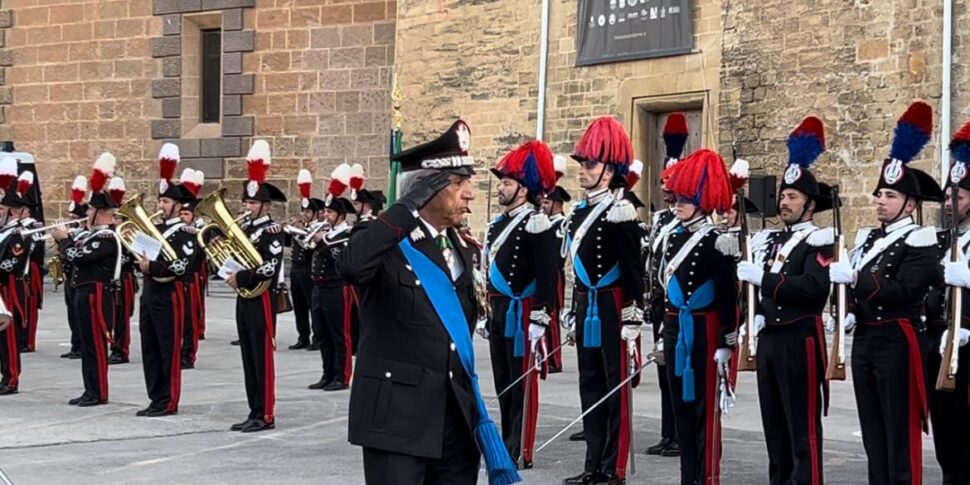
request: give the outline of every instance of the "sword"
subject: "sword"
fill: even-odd
[[[552,437],[535,450],[536,454],[561,436],[573,426],[604,402],[618,390],[624,386],[650,364],[656,361],[649,355],[646,362],[640,366],[625,379],[611,390],[604,396]]]
[[[529,375],[542,367],[540,366],[545,362],[557,351],[561,349],[572,341],[571,338],[567,338],[566,340],[552,351],[547,353],[545,357],[537,362],[534,366],[532,366],[518,378],[510,384],[492,399],[486,403],[486,407],[489,407],[495,403],[498,399],[509,391]]]
[[[13,485],[13,484],[4,472],[0,468],[0,480],[3,484],[8,485]]]
[[[636,467],[633,434],[633,390],[632,379],[628,379],[626,385],[628,396],[627,404],[628,418],[629,456],[629,472],[631,476],[636,474]],[[628,373],[632,375],[636,372],[636,352],[637,354],[636,344],[634,340],[627,341],[628,367]]]

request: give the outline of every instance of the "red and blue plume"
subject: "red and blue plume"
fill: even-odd
[[[514,178],[524,185],[530,194],[547,194],[554,190],[557,178],[554,165],[553,153],[544,142],[532,140],[509,152],[497,163],[496,170],[507,176]]]
[[[929,141],[932,134],[933,115],[931,106],[923,101],[916,101],[911,104],[899,119],[895,128],[890,157],[897,160],[907,163],[914,159]]]
[[[689,134],[688,127],[685,115],[679,111],[668,115],[663,130],[663,137],[666,148],[667,159],[679,159],[682,155]]]
[[[824,127],[822,121],[815,116],[808,116],[796,127],[788,137],[787,144],[789,155],[789,164],[796,164],[807,169],[825,149]]]
[[[961,127],[953,137],[949,145],[949,148],[955,160],[958,162],[966,164],[970,164],[970,121]]]
[[[595,160],[600,162],[614,165],[617,175],[625,176],[633,158],[633,150],[629,137],[621,123],[611,116],[603,116],[593,121],[588,127],[576,145],[572,156],[576,161],[589,160]]]
[[[722,212],[727,210],[731,207],[733,200],[733,194],[729,180],[729,176],[723,160],[717,153],[708,149],[697,150],[680,162],[661,172],[661,178],[666,179],[665,188],[677,197],[686,199],[703,211],[709,213],[717,211]]]

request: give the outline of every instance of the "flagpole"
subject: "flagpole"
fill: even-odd
[[[389,152],[389,157],[393,157],[393,155],[402,151],[402,140],[403,136],[402,125],[401,103],[403,98],[395,75],[393,83],[391,95],[393,110]],[[388,185],[387,202],[389,206],[397,200],[397,181],[400,170],[400,162],[391,161],[388,176]]]

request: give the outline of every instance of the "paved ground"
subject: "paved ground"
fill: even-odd
[[[81,393],[79,362],[56,358],[67,349],[68,333],[60,294],[50,295],[48,307],[42,311],[37,353],[24,355],[21,394],[0,399],[0,466],[15,485],[76,483],[227,484],[300,483],[363,484],[360,451],[346,442],[347,392],[333,393],[306,390],[306,386],[320,377],[319,354],[285,349],[296,337],[291,314],[280,319],[277,361],[277,430],[248,436],[227,431],[229,426],[247,415],[238,348],[227,343],[234,338],[233,298],[209,297],[208,339],[202,342],[197,369],[184,371],[180,415],[164,418],[138,418],[133,413],[147,404],[142,372],[137,327],[133,333],[133,363],[110,368],[111,401],[108,405],[85,409],[68,406],[65,402]],[[753,376],[745,374],[738,385],[738,405],[724,420],[724,484],[766,483],[766,458]],[[865,484],[865,462],[850,382],[834,384],[830,414],[825,420],[825,473],[829,484]],[[538,442],[543,442],[579,414],[574,351],[568,350],[566,373],[552,376],[542,387]],[[522,473],[526,483],[553,484],[582,469],[584,445],[560,440],[537,456],[535,469]],[[636,448],[640,450],[658,440],[659,410],[655,370],[649,368],[646,381],[636,393]],[[628,482],[640,484],[677,483],[678,459],[637,455],[638,474]],[[478,365],[486,395],[493,395],[486,346],[476,338]],[[925,482],[938,483],[940,478],[928,436],[924,441]]]

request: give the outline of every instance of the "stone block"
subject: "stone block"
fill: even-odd
[[[164,98],[179,97],[181,94],[181,80],[178,78],[168,78],[164,79],[158,79],[152,80],[152,98]]]
[[[14,56],[12,51],[7,49],[3,49],[5,50],[0,50],[0,66],[5,67],[12,66],[13,64]]]
[[[182,160],[181,165],[186,168],[191,168],[195,170],[199,170],[203,172],[207,181],[221,179],[225,178],[225,161],[221,158],[193,158],[186,160]]]
[[[222,126],[223,136],[252,136],[254,131],[254,117],[227,117],[223,119]]]
[[[227,32],[223,32],[223,52],[229,53],[234,52],[250,52],[254,50],[255,40],[254,31],[250,30],[245,31]]]
[[[0,28],[9,28],[13,26],[13,10],[0,10]]]
[[[170,141],[179,147],[180,155],[183,158],[195,158],[200,156],[200,140],[196,139],[183,139]]]
[[[178,119],[167,119],[163,120],[151,120],[151,135],[153,139],[179,138],[181,131],[181,121]]]
[[[240,75],[227,75],[223,77],[223,93],[227,95],[240,94],[252,94],[254,91],[254,74],[242,74]]]
[[[244,18],[242,9],[231,9],[223,11],[223,31],[235,31],[242,30],[244,26]]]
[[[176,35],[181,35],[181,30],[182,18],[181,14],[169,14],[162,17],[163,30],[163,34],[167,36]]]
[[[181,98],[166,98],[162,100],[162,116],[165,118],[181,118]]]
[[[242,148],[241,139],[237,137],[229,138],[201,139],[201,157],[238,157],[242,156]]]
[[[181,76],[182,65],[181,61],[182,61],[181,57],[169,57],[163,59],[162,64],[162,73],[164,77],[177,77]]]
[[[230,74],[241,74],[243,70],[243,54],[240,52],[234,52],[232,53],[225,53],[222,55],[223,69],[223,74],[229,75]]]
[[[176,56],[181,55],[181,39],[178,37],[162,37],[151,39],[151,47],[152,57],[157,58]]]
[[[237,9],[255,6],[255,0],[202,0],[202,10],[218,10]]]
[[[153,15],[160,15],[178,13],[194,12],[202,9],[202,0],[153,0]]]
[[[324,48],[339,47],[341,44],[341,39],[340,32],[338,27],[327,27],[325,28],[319,28],[311,30],[310,43],[312,48]]]
[[[222,96],[222,114],[225,116],[238,116],[242,114],[242,96],[237,95]]]

